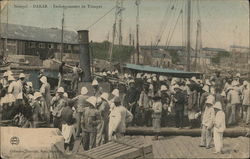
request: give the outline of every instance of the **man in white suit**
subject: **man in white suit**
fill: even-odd
[[[124,136],[124,135],[126,128],[126,124],[132,121],[133,117],[132,113],[129,111],[123,106],[121,106],[121,101],[119,97],[118,97],[114,99],[114,105],[115,105],[114,109],[112,109],[110,114],[109,131],[109,140],[118,139]]]
[[[215,152],[213,153],[224,153],[222,152],[223,144],[223,133],[226,128],[225,123],[225,114],[222,110],[222,106],[220,102],[216,102],[213,107],[214,107],[215,112],[214,129],[214,138]]]

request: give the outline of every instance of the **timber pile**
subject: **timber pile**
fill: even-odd
[[[88,151],[82,152],[75,154],[71,157],[82,159],[133,159],[131,158],[136,159],[153,158],[153,153],[152,144],[148,143],[145,143],[145,142],[142,138],[125,136],[124,138],[114,141],[108,143],[95,148]]]
[[[182,129],[170,127],[164,127],[162,128],[161,129],[159,135],[164,136],[188,136],[197,137],[201,135],[201,129],[199,128],[192,129],[184,128]],[[157,134],[154,132],[152,127],[128,127],[126,130],[126,135],[135,135],[152,136]],[[224,132],[223,136],[230,137],[247,136],[247,134],[250,134],[250,129],[246,127],[233,127],[231,128],[226,128],[225,132]]]

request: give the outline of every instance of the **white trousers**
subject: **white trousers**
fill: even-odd
[[[214,139],[215,151],[217,152],[221,152],[223,147],[223,132],[217,132],[215,129],[214,132]]]

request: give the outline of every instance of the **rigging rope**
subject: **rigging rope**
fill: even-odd
[[[91,27],[97,23],[107,15],[114,9],[118,6],[115,6],[112,8],[102,16],[99,18],[93,23],[86,28],[87,31],[90,27]]]

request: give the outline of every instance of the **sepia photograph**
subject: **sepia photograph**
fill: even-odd
[[[0,151],[2,159],[132,159],[207,158],[250,158],[250,0],[244,0],[0,0]]]

